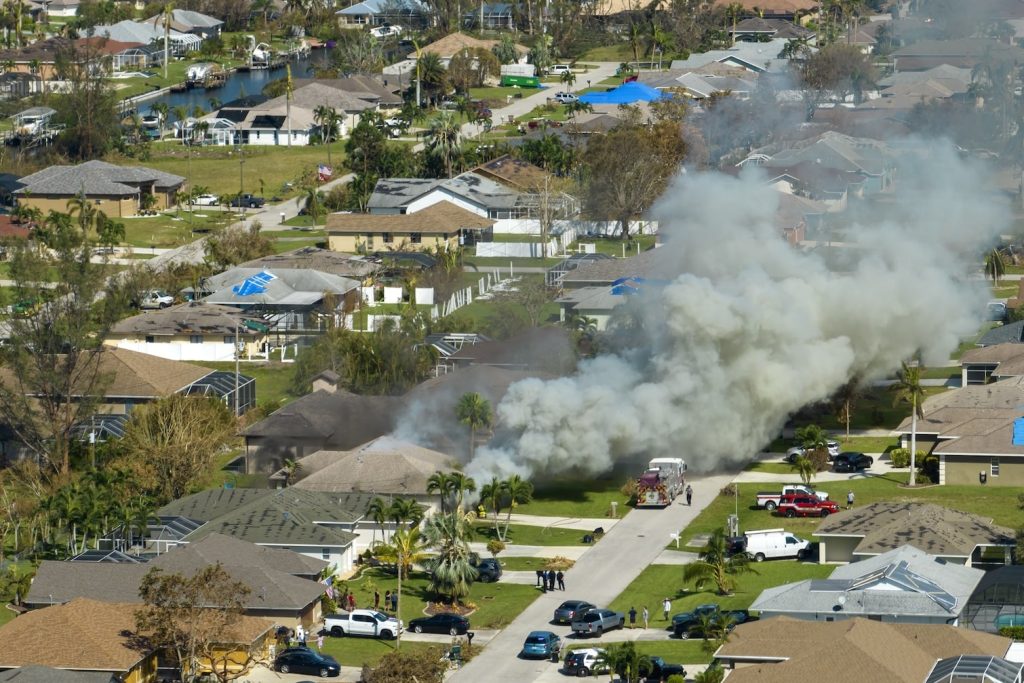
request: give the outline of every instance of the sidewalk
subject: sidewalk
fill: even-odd
[[[615,518],[571,518],[514,514],[511,517],[511,523],[534,526],[573,529],[590,532],[599,527],[603,527],[607,532],[620,520]],[[623,515],[630,510],[624,509],[620,511]]]

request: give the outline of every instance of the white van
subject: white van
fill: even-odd
[[[745,550],[749,556],[758,562],[768,559],[781,558],[802,558],[809,548],[810,542],[799,538],[783,529],[767,529],[763,530],[749,531],[744,534],[745,542]]]
[[[567,64],[558,64],[552,66],[549,71],[549,74],[559,76],[572,71],[571,66]]]

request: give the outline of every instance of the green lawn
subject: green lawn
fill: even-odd
[[[1024,511],[1018,507],[1017,497],[1021,490],[1015,487],[943,486],[925,486],[912,490],[900,485],[906,483],[909,473],[903,471],[888,475],[838,482],[823,482],[813,485],[827,492],[833,500],[844,501],[847,491],[854,491],[857,506],[885,500],[906,500],[932,503],[993,519],[995,523],[1012,528],[1024,527]],[[741,530],[783,527],[799,536],[809,539],[822,520],[815,518],[788,519],[775,516],[765,510],[753,507],[756,494],[761,491],[779,491],[783,484],[797,481],[797,477],[780,477],[777,483],[739,483],[738,511]],[[680,535],[682,545],[690,543],[694,536],[702,533],[706,534],[726,524],[727,517],[736,511],[736,502],[733,496],[721,496],[714,492],[706,492],[716,497]],[[698,490],[696,496],[706,493]]]
[[[115,163],[146,166],[188,178],[191,187],[206,187],[212,194],[238,194],[241,182],[245,191],[270,198],[276,197],[287,198],[298,193],[298,186],[305,173],[316,173],[317,164],[328,162],[327,145],[269,147],[247,146],[244,151],[243,175],[240,181],[239,155],[230,147],[212,146],[191,150],[191,162],[189,162],[189,150],[174,141],[153,144],[151,158],[144,161],[122,158],[110,159]],[[344,141],[331,144],[332,160],[337,169],[343,165]],[[283,187],[286,182],[294,185],[289,188]]]
[[[238,215],[213,208],[200,210],[190,215],[187,211],[174,211],[149,217],[126,218],[122,220],[126,230],[125,242],[132,247],[143,248],[171,248],[183,245],[209,232],[218,230],[236,220]]]
[[[240,366],[240,372],[256,379],[257,404],[274,404],[276,408],[287,403],[295,398],[288,390],[292,379],[294,365],[276,362],[264,363],[242,362]],[[220,371],[234,372],[235,366],[234,362],[198,362],[194,364]]]
[[[627,480],[635,478],[639,473],[631,471],[620,470],[592,480],[567,478],[554,478],[537,483],[532,502],[517,506],[516,512],[520,514],[574,518],[599,518],[607,516],[610,511],[610,502],[618,502],[618,514],[621,518],[627,511],[626,507],[627,498],[620,493],[620,489]]]
[[[934,367],[932,368],[925,368],[921,373],[921,379],[938,379],[961,378],[961,371],[960,367]]]
[[[632,61],[634,58],[633,50],[628,42],[623,42],[615,45],[595,47],[580,55],[578,59],[581,60],[599,62],[619,62]]]
[[[910,414],[909,406],[904,404],[894,405],[892,392],[883,387],[867,388],[854,404],[850,426],[852,430],[865,429],[894,429]],[[827,430],[845,430],[846,426],[828,406],[823,405],[806,409],[792,421],[796,427],[811,423],[817,424]],[[925,396],[931,396],[949,390],[944,387],[924,387]]]
[[[332,656],[343,666],[360,667],[364,665],[376,666],[382,657],[394,651],[398,646],[397,642],[370,638],[346,637],[342,638],[326,637],[322,652]],[[410,641],[403,641],[400,647],[402,652],[417,652],[433,649],[437,651],[439,659],[443,654],[445,648],[444,644]],[[309,644],[315,648],[315,640]]]
[[[787,583],[808,579],[825,578],[835,570],[833,566],[787,560],[775,560],[752,565],[757,574],[744,574],[737,577],[737,590],[730,596],[719,596],[712,590],[699,591],[682,583],[683,567],[674,565],[653,565],[648,567],[608,606],[612,609],[626,613],[633,606],[641,613],[643,606],[648,606],[650,614],[650,625],[654,628],[668,628],[670,621],[664,620],[661,604],[666,596],[672,604],[669,616],[690,610],[700,604],[717,603],[728,609],[747,609],[764,589]]]
[[[467,602],[474,604],[478,608],[469,617],[473,628],[500,628],[508,624],[539,595],[540,591],[533,586],[501,582],[483,583],[473,583]],[[415,572],[403,582],[401,612],[401,619],[407,623],[412,619],[424,615],[426,603],[435,598],[429,589],[429,580],[424,572]],[[378,590],[383,598],[384,592],[398,588],[396,578],[380,569],[369,569],[362,572],[357,579],[346,582],[347,587],[355,593],[357,605],[361,607],[373,606],[373,589]]]
[[[794,474],[791,465],[786,463],[774,462],[759,462],[750,463],[745,469],[745,471],[762,472],[777,474]]]
[[[977,347],[977,341],[987,332],[997,326],[997,323],[989,322],[983,324],[976,335],[970,338],[963,340],[956,350],[951,355],[951,359],[955,360],[959,360],[964,353],[969,350]]]
[[[550,546],[562,546],[583,545],[582,539],[586,531],[553,527],[545,527],[513,524],[509,527],[505,543],[519,545]],[[495,537],[493,522],[480,520],[476,524],[476,541],[485,542]]]
[[[269,232],[265,233],[273,239],[272,246],[274,253],[282,253],[309,246],[317,246],[322,247],[326,246],[326,238],[308,237],[310,238],[293,238],[285,239],[275,238],[275,233]]]

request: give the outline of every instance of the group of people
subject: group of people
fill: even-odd
[[[397,613],[398,609],[398,592],[396,591],[387,590],[383,597],[383,608],[381,605],[381,595],[379,590],[374,589],[374,609],[377,610],[389,611]]]
[[[629,628],[636,628],[637,611],[635,607],[631,607],[628,613],[629,617]],[[641,615],[642,617],[643,628],[645,629],[649,628],[649,611],[647,607],[643,606]]]
[[[557,583],[557,590],[565,591],[564,572],[560,570],[536,570],[537,584],[544,592],[556,590]]]

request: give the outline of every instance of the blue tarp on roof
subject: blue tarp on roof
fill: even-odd
[[[267,285],[277,277],[265,271],[263,271],[246,279],[241,283],[232,287],[232,292],[240,296],[248,296],[262,294],[266,293]]]
[[[1014,420],[1012,444],[1016,446],[1024,446],[1024,418],[1019,418]]]
[[[633,81],[622,85],[610,91],[590,93],[581,96],[580,101],[592,104],[629,104],[639,101],[653,101],[663,97],[664,93],[643,83]]]

